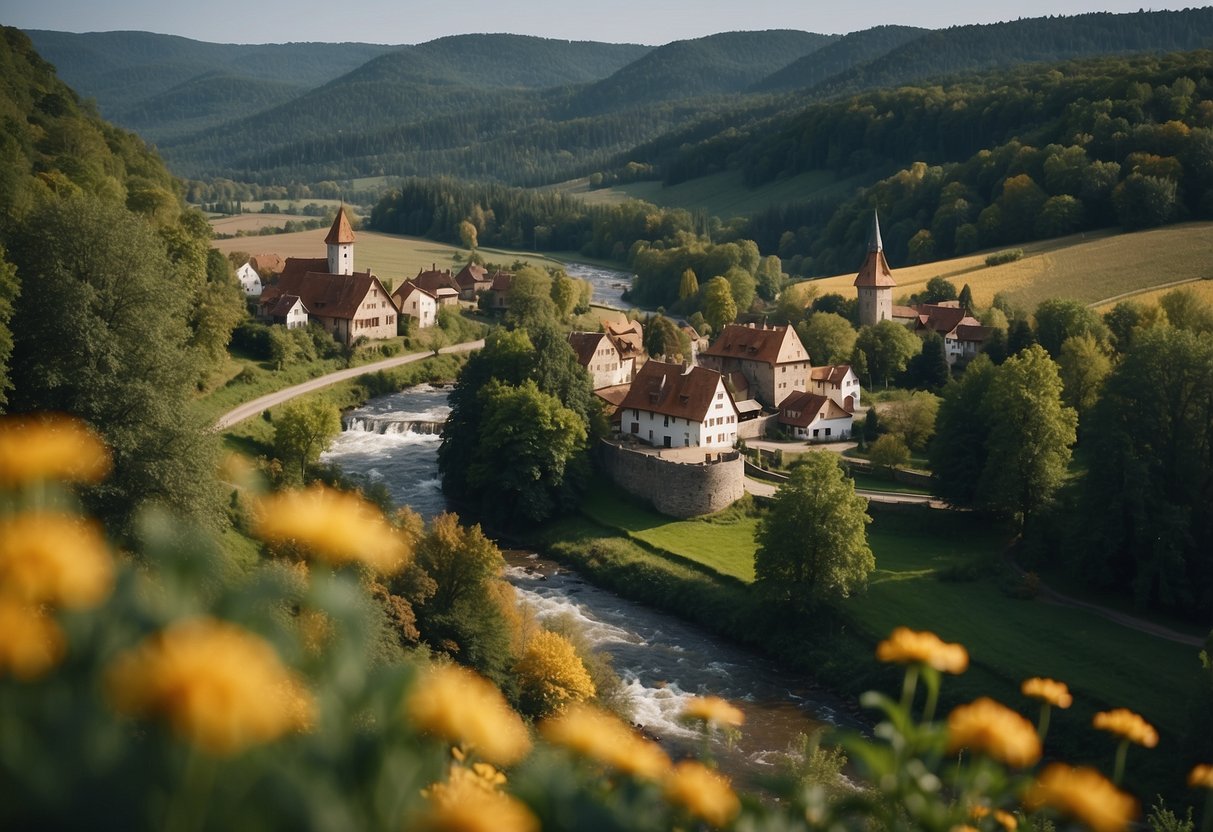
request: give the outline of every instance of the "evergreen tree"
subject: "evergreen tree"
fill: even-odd
[[[950,378],[950,368],[946,358],[946,348],[943,338],[937,332],[929,331],[923,339],[921,351],[908,362],[904,376],[909,386],[931,391],[940,390]]]

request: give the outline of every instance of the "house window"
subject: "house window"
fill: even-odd
[[[813,429],[812,434],[815,439],[819,436],[819,429]]]
[[[825,428],[825,436],[830,438],[831,434],[831,428]]]
[[[667,414],[664,418],[664,427],[669,427],[669,417]]]
[[[664,447],[668,448],[672,447],[672,441],[671,436],[667,435],[664,438]]]
[[[639,434],[639,422],[631,422],[631,428],[630,432],[633,434]]]

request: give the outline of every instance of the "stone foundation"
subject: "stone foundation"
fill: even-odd
[[[599,461],[612,480],[624,490],[651,503],[657,511],[670,517],[687,518],[721,511],[744,495],[744,462],[739,452],[681,448],[672,453],[645,446],[628,447],[604,440],[599,447]]]

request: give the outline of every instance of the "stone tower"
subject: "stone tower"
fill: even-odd
[[[859,322],[861,326],[873,325],[882,320],[892,320],[892,290],[896,285],[884,255],[879,224],[878,214],[874,213],[874,223],[866,257],[853,284],[857,288],[858,300]]]
[[[325,240],[327,251],[328,270],[330,274],[353,275],[353,247],[355,236],[342,205]]]

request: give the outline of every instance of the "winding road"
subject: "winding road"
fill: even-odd
[[[366,374],[401,366],[441,354],[449,354],[467,352],[482,348],[485,342],[480,339],[441,348],[434,352],[413,353],[334,372],[263,396],[241,405],[222,415],[215,424],[215,428],[221,430],[258,414],[267,408],[275,406],[298,396],[318,390],[330,385]]]

